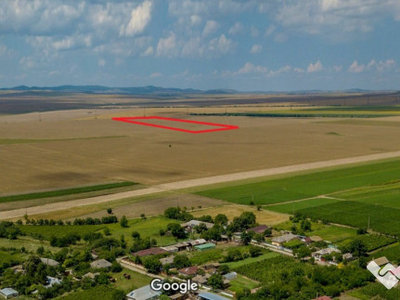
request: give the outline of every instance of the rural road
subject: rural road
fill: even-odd
[[[389,152],[369,155],[338,159],[280,167],[253,171],[236,173],[182,181],[157,185],[143,189],[118,193],[109,195],[98,196],[90,198],[69,201],[59,202],[37,206],[0,212],[0,220],[21,218],[28,212],[29,216],[74,208],[83,206],[115,201],[128,198],[145,196],[162,192],[177,190],[194,187],[254,178],[316,169],[356,163],[366,162],[376,160],[398,157],[400,157],[400,150],[393,152]]]

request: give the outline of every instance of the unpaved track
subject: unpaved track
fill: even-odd
[[[47,213],[60,210],[71,209],[82,206],[91,205],[119,200],[127,198],[145,196],[162,192],[182,189],[213,184],[222,183],[253,178],[303,171],[349,164],[358,163],[390,158],[400,157],[400,151],[395,151],[370,155],[331,160],[318,162],[301,164],[289,166],[260,170],[223,175],[209,177],[182,181],[171,183],[157,185],[139,190],[130,191],[78,200],[59,202],[45,205],[0,212],[0,220],[9,219],[22,218],[27,212],[29,216],[38,214]]]

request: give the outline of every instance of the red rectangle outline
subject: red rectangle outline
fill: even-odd
[[[196,121],[171,118],[154,116],[147,117],[116,117],[112,118],[112,120],[124,122],[141,125],[149,126],[166,129],[184,132],[195,134],[219,131],[228,130],[238,129],[240,127],[233,125],[221,124],[205,122]],[[169,121],[180,122],[195,124],[212,126],[221,127],[219,128],[203,130],[197,130],[197,131],[178,128],[148,123],[137,121],[134,120],[150,120],[152,119],[165,120]]]

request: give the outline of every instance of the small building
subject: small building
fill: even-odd
[[[324,257],[323,256],[331,254],[337,252],[335,253],[340,253],[341,251],[335,248],[326,248],[312,253],[312,257],[313,257],[318,260],[320,260]]]
[[[328,296],[324,295],[325,296],[318,297],[312,300],[332,300],[332,298]]]
[[[16,265],[10,268],[12,269],[14,273],[20,273],[25,274],[25,270],[24,270],[22,265],[21,264],[17,265]]]
[[[235,279],[237,277],[237,273],[235,272],[232,272],[228,273],[224,275],[223,274],[224,279],[231,280]]]
[[[194,227],[199,226],[202,222],[208,228],[206,229],[211,229],[214,225],[213,223],[205,222],[197,220],[192,220],[186,223],[181,224],[181,227],[193,229]]]
[[[205,243],[207,244],[199,245],[194,247],[196,250],[201,251],[212,249],[213,249],[217,246],[215,244],[211,243]]]
[[[94,261],[90,264],[91,268],[98,269],[107,269],[111,267],[113,265],[110,262],[104,259],[102,259]]]
[[[264,234],[264,233],[268,228],[269,230],[269,226],[265,225],[261,225],[259,226],[245,230],[248,232],[252,232],[251,231],[256,233],[257,234]]]
[[[189,245],[193,247],[200,245],[206,244],[208,242],[204,239],[195,239],[197,240],[188,241]]]
[[[211,275],[210,274],[207,274],[203,275],[196,275],[196,276],[192,278],[192,281],[202,285],[207,283],[207,282]]]
[[[46,285],[43,286],[46,288],[50,288],[54,286],[54,285],[58,285],[62,283],[62,280],[54,277],[48,276],[46,278]]]
[[[389,260],[384,256],[379,258],[378,258],[373,261],[379,266],[382,266],[388,264],[389,262]]]
[[[167,251],[161,248],[157,247],[155,247],[151,248],[142,250],[132,253],[132,256],[136,256],[143,257],[151,255],[157,255],[161,254],[168,253]]]
[[[289,242],[295,239],[301,239],[298,236],[291,233],[290,233],[277,237],[273,238],[272,240],[272,244],[276,246],[280,247],[285,243]]]
[[[309,237],[304,237],[301,239],[301,243],[302,242],[308,245],[312,243],[312,239]]]
[[[156,291],[152,290],[150,285],[145,285],[147,286],[142,287],[131,292],[126,295],[126,296],[128,300],[149,300],[158,299],[158,297],[162,294],[161,291]]]
[[[184,276],[196,276],[199,269],[197,266],[193,266],[189,267],[183,268],[179,270],[178,269],[179,274],[183,275]]]
[[[40,258],[40,259],[44,264],[52,267],[56,267],[60,265],[61,264],[57,261],[50,258]]]
[[[218,269],[220,267],[220,263],[217,262],[213,263],[206,264],[202,267],[206,270],[215,269]]]
[[[179,251],[179,249],[173,245],[170,246],[168,246],[162,247],[160,248],[166,251],[171,253],[175,253]]]
[[[190,244],[187,242],[182,242],[172,245],[178,249],[178,251],[182,251],[187,250],[190,248]]]
[[[0,296],[1,296],[6,299],[10,299],[16,297],[20,296],[19,295],[19,293],[15,290],[11,288],[5,288],[0,290]]]
[[[168,264],[173,264],[174,258],[174,256],[168,256],[170,257],[161,258],[160,261],[163,266],[167,265]]]
[[[95,279],[95,277],[100,275],[100,273],[98,272],[95,273],[89,272],[85,274],[81,277],[85,278],[89,278],[93,280]]]
[[[311,236],[310,238],[312,242],[321,242],[324,240],[319,236]]]
[[[202,292],[198,294],[199,299],[204,300],[228,300],[230,299],[219,295],[208,292]]]
[[[353,255],[350,253],[346,253],[344,254],[343,254],[342,258],[344,259],[342,260],[347,260],[348,261],[353,260]]]

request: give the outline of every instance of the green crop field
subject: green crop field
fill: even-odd
[[[374,259],[384,256],[388,258],[391,262],[395,264],[399,264],[400,262],[400,244],[397,243],[397,244],[392,245],[387,247],[383,249],[380,249],[372,253],[370,256]]]
[[[359,201],[365,203],[372,204],[376,204],[388,207],[400,208],[400,181],[394,181],[389,183],[375,186],[367,186],[346,191],[335,193],[330,195],[338,198],[355,201]]]
[[[352,226],[358,228],[366,228],[369,226],[373,230],[382,233],[396,236],[400,236],[400,210],[381,206],[349,201],[341,201],[336,203],[324,205],[317,207],[300,210],[297,212],[304,216],[328,221],[334,223],[342,224]]]
[[[212,189],[195,193],[206,197],[220,199],[241,204],[250,204],[252,200],[253,202],[260,205],[284,202],[309,198],[369,185],[378,185],[399,179],[400,169],[400,159],[388,161],[368,164],[360,166],[343,168],[326,171],[321,171],[279,179],[247,184],[240,184],[228,187]]]
[[[68,295],[64,297],[60,297],[56,299],[71,300],[80,300],[95,299],[110,300],[121,299],[121,298],[117,296],[120,295],[120,292],[112,288],[110,288],[106,286],[96,286],[96,287],[83,291],[79,292],[75,292]]]
[[[353,239],[356,235],[356,230],[351,228],[335,226],[326,226],[325,224],[325,227],[312,231],[313,232],[308,235],[314,235],[319,236],[325,240],[328,241],[336,243],[343,240],[348,239]]]
[[[338,202],[338,200],[327,198],[314,198],[312,199],[291,203],[287,203],[279,205],[264,206],[264,208],[275,212],[291,214],[296,211],[300,209],[304,209],[319,206],[326,204],[328,204]]]
[[[368,252],[371,251],[375,250],[394,243],[397,241],[396,239],[382,235],[370,234],[367,234],[363,235],[359,235],[356,237],[359,241],[360,239],[366,247]],[[340,246],[347,246],[355,239],[353,238],[354,239],[349,239],[345,240],[340,243]]]
[[[230,287],[228,288],[229,290],[237,293],[242,291],[246,288],[251,290],[259,286],[260,284],[243,276],[239,274],[238,274],[236,278],[230,281]]]
[[[137,183],[131,182],[116,182],[118,183],[113,183],[98,185],[83,187],[74,188],[59,190],[50,191],[33,193],[25,194],[13,195],[0,197],[0,203],[37,199],[56,197],[71,195],[89,193],[89,192],[102,191],[132,186],[137,185]]]
[[[107,225],[65,225],[61,226],[55,225],[54,226],[46,225],[38,226],[40,225],[20,225],[19,227],[23,233],[29,236],[36,237],[42,236],[45,240],[49,240],[53,236],[61,237],[73,233],[77,233],[81,236],[86,235],[84,234],[95,232],[105,227]]]
[[[16,265],[20,260],[19,256],[11,254],[8,252],[6,252],[0,251],[0,272],[5,269],[13,265]]]

